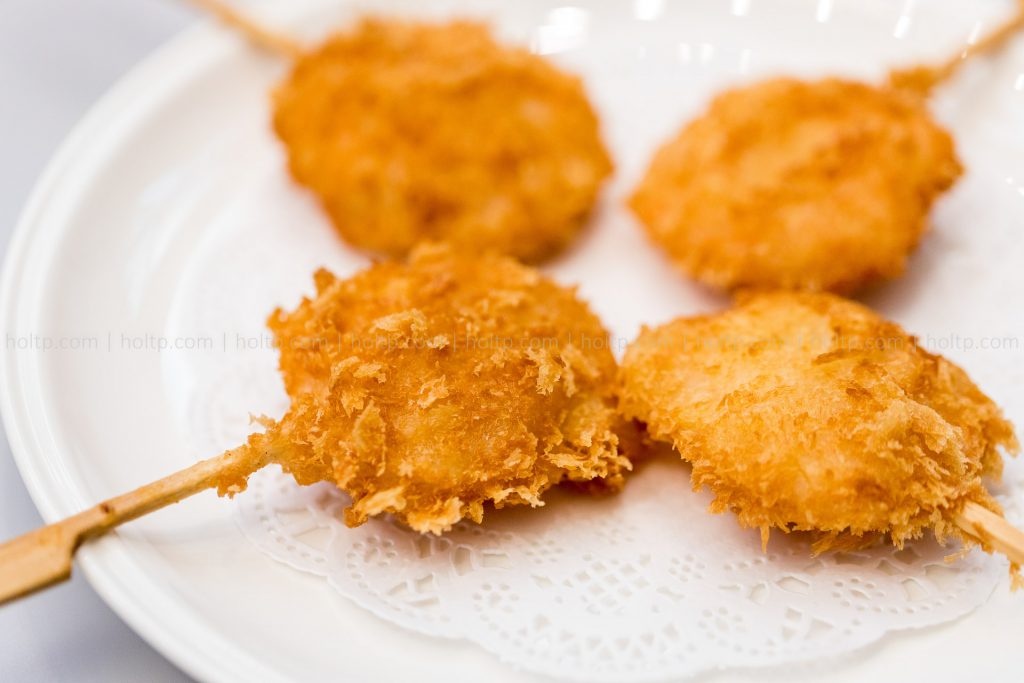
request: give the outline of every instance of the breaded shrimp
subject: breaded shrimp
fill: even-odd
[[[618,488],[630,463],[619,450],[614,393],[616,365],[603,324],[572,292],[509,258],[492,255],[472,256],[432,244],[415,249],[408,263],[380,263],[344,281],[323,270],[316,274],[317,295],[290,312],[278,311],[268,321],[281,349],[280,366],[292,404],[286,415],[250,440],[250,449],[274,453],[274,459],[302,485],[331,480],[353,498],[345,520],[352,527],[377,514],[390,513],[417,531],[441,533],[463,518],[481,521],[485,503],[541,505],[541,493],[560,482],[600,482],[603,490]],[[244,485],[244,471],[225,477],[219,488],[232,493]]]
[[[971,501],[998,513],[999,508],[983,483],[982,476],[998,477],[1002,467],[1000,448],[1014,453],[1018,447],[1011,424],[958,366],[921,348],[912,336],[860,305],[832,295],[782,292],[744,296],[736,307],[718,315],[676,320],[654,329],[645,329],[626,351],[621,371],[623,413],[646,423],[652,437],[671,443],[691,465],[694,488],[708,487],[715,495],[712,512],[734,511],[743,526],[760,528],[765,541],[771,528],[819,532],[816,550],[864,544],[885,535],[898,546],[932,528],[938,538],[963,536],[953,519]]]
[[[923,99],[911,92],[836,79],[808,82],[783,77],[718,95],[706,112],[659,149],[629,203],[651,237],[685,273],[704,283],[727,290],[747,287],[820,290],[850,292],[876,280],[893,278],[904,272],[907,258],[927,229],[929,212],[936,198],[951,186],[962,172],[951,136],[930,117]]]
[[[498,45],[483,24],[461,21],[444,24],[368,19],[300,57],[274,96],[274,128],[286,147],[292,176],[315,193],[339,232],[351,245],[398,257],[422,240],[439,240],[476,251],[494,250],[531,262],[548,258],[566,247],[581,230],[612,164],[600,139],[598,121],[579,80],[525,49]]]

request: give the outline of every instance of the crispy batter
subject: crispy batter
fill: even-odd
[[[847,293],[875,280],[896,277],[904,271],[907,257],[928,227],[927,218],[932,202],[962,174],[950,135],[931,119],[921,99],[906,92],[835,79],[809,83],[793,79],[776,79],[721,94],[707,111],[657,152],[630,205],[651,236],[685,272],[705,283],[730,290],[745,287],[823,290]]]
[[[541,493],[561,481],[586,482],[601,478],[603,488],[618,488],[630,462],[619,452],[614,392],[616,366],[604,327],[573,292],[504,256],[464,256],[445,247],[425,246],[415,249],[408,264],[384,262],[343,281],[323,270],[316,274],[317,295],[291,312],[277,311],[268,322],[280,345],[282,374],[293,405],[283,419],[249,441],[252,448],[274,450],[277,460],[301,485],[331,480],[353,497],[345,522],[356,526],[375,514],[391,513],[417,531],[441,533],[463,518],[481,520],[484,503],[541,505]],[[220,488],[241,484],[234,477]]]
[[[441,240],[476,251],[495,250],[530,262],[544,259],[563,249],[579,232],[612,165],[599,137],[598,121],[578,78],[565,74],[528,50],[497,45],[484,25],[464,21],[440,25],[368,19],[298,60],[275,94],[274,127],[287,148],[290,168],[295,180],[315,191],[343,238],[358,247],[392,255],[403,255],[421,240]]]
[[[960,535],[952,519],[968,500],[999,511],[982,482],[982,475],[999,476],[1002,466],[1000,448],[1017,451],[1012,426],[958,366],[919,347],[913,337],[860,305],[828,294],[781,293],[744,296],[737,307],[718,315],[677,320],[655,329],[645,329],[625,354],[621,372],[623,413],[645,422],[653,438],[671,442],[691,465],[694,488],[708,486],[715,495],[712,511],[734,510],[743,526],[759,527],[765,540],[770,528],[821,532],[816,550],[854,545],[885,534],[898,546],[932,528],[938,537]]]

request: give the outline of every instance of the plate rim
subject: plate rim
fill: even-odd
[[[53,255],[53,241],[61,222],[50,218],[69,198],[53,196],[76,170],[106,150],[96,140],[141,116],[212,61],[249,49],[242,40],[225,40],[224,30],[209,19],[202,19],[166,40],[120,76],[86,111],[59,144],[29,194],[12,231],[0,274],[0,323],[7,332],[17,333],[46,290],[25,285],[28,280],[44,281],[48,268],[38,268],[35,274],[25,272],[41,249],[48,261]],[[204,681],[289,680],[180,606],[133,560],[124,540],[115,533],[84,545],[75,555],[79,570],[104,602],[141,638],[190,677]],[[0,412],[12,457],[32,500],[46,524],[54,523],[93,503],[82,501],[80,488],[72,483],[66,469],[43,473],[43,459],[34,456],[43,450],[37,420],[31,419],[31,400],[25,395],[38,375],[36,360],[28,353],[21,358],[7,347],[0,356]],[[265,1],[252,5],[252,14],[263,17],[269,4]],[[173,74],[172,80],[152,78],[157,74]],[[64,479],[65,489],[57,491],[57,481]]]

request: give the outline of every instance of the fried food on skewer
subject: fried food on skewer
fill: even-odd
[[[535,263],[564,249],[580,231],[612,166],[599,137],[598,121],[579,80],[560,71],[544,59],[523,49],[498,45],[483,24],[464,22],[436,25],[390,20],[364,20],[348,32],[337,34],[320,47],[302,56],[274,95],[274,127],[288,151],[290,169],[295,179],[315,192],[340,233],[349,243],[376,252],[400,256],[421,240],[442,240],[474,250],[496,250]]]
[[[625,426],[615,407],[616,367],[605,328],[573,290],[557,285],[529,267],[499,255],[470,255],[445,246],[421,245],[406,263],[380,263],[344,281],[323,270],[316,274],[317,295],[290,312],[276,311],[268,321],[280,344],[282,373],[293,405],[281,420],[261,419],[267,431],[252,435],[246,444],[0,545],[0,605],[69,578],[74,551],[84,542],[132,520],[212,487],[229,496],[244,490],[249,475],[275,462],[302,484],[330,481],[352,496],[344,521],[352,527],[387,512],[417,531],[440,534],[462,519],[482,520],[485,504],[541,506],[544,491],[563,481],[597,493],[617,490],[631,465],[620,449],[618,431]],[[623,430],[624,447],[637,440]]]
[[[477,252],[494,251],[536,263],[560,253],[581,231],[613,166],[600,137],[599,122],[580,80],[526,49],[497,43],[486,25],[468,20],[440,23],[367,17],[311,50],[254,23],[219,0],[193,0],[264,48],[294,60],[291,70],[273,94],[273,127],[286,149],[292,178],[315,194],[341,236],[354,246],[379,254],[403,256],[420,241],[442,241]]]
[[[322,270],[316,275],[317,295],[290,312],[277,311],[269,321],[281,350],[281,368],[292,405],[286,416],[249,441],[255,451],[273,450],[276,459],[301,485],[330,480],[353,497],[345,522],[356,526],[375,514],[390,513],[417,531],[441,533],[463,518],[481,521],[484,503],[541,505],[541,493],[562,481],[585,482],[600,478],[605,488],[618,488],[630,462],[619,452],[614,394],[616,365],[603,325],[573,293],[506,257],[463,255],[447,247],[432,246],[416,249],[407,263],[382,263],[343,281]],[[240,490],[248,473],[243,470],[218,483],[222,493]]]
[[[685,461],[691,462],[694,488],[708,487],[715,495],[712,512],[734,511],[742,526],[759,528],[765,541],[771,528],[817,532],[816,551],[866,544],[884,535],[898,546],[932,528],[937,537],[976,538],[960,517],[972,504],[999,514],[999,507],[982,482],[984,476],[999,477],[1002,467],[1000,449],[1016,453],[1018,446],[1011,424],[958,366],[921,348],[914,338],[861,305],[827,294],[777,292],[743,296],[736,307],[716,315],[677,320],[653,329],[645,329],[626,351],[621,370],[623,414],[646,423],[652,438],[672,443]]]
[[[925,98],[930,89],[954,72],[964,56],[937,67],[893,72],[888,85],[880,88],[836,77],[812,82],[782,77],[719,94],[704,113],[658,150],[628,203],[651,237],[685,273],[713,287],[730,290],[752,287],[852,292],[875,281],[897,277],[904,271],[908,257],[928,228],[928,217],[933,204],[963,173],[950,136],[928,113]],[[1017,16],[970,50],[972,55],[996,48],[1024,23],[1024,0]]]

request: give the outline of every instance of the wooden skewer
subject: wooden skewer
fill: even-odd
[[[974,44],[968,45],[963,51],[949,59],[944,63],[934,68],[935,82],[940,82],[952,76],[967,59],[996,51],[1020,30],[1024,27],[1024,1],[1020,1],[1014,16],[1002,23],[993,31]]]
[[[893,71],[889,81],[898,87],[914,89],[925,95],[937,85],[953,76],[969,58],[994,52],[1004,45],[1007,41],[1024,28],[1024,0],[1018,0],[1016,13],[977,42],[968,45],[962,50],[941,64],[933,67],[917,67]]]
[[[996,550],[1007,556],[1013,564],[1019,567],[1024,567],[1024,532],[1014,527],[1001,516],[976,503],[967,502],[962,511],[955,519],[956,524],[965,532],[979,541],[984,547]]]
[[[0,605],[68,579],[71,573],[73,554],[83,542],[101,535],[122,524],[177,502],[216,485],[219,476],[228,471],[256,471],[272,460],[269,452],[261,453],[246,446],[242,446],[107,501],[66,519],[21,536],[0,546]]]
[[[0,605],[28,595],[68,579],[71,574],[73,555],[83,542],[102,535],[120,525],[177,502],[217,485],[220,477],[228,471],[252,473],[274,460],[272,451],[259,451],[247,446],[242,446],[102,503],[66,519],[21,536],[0,546]],[[1017,567],[1024,566],[1024,533],[1011,525],[1002,517],[975,503],[969,501],[955,518],[955,523],[984,546],[1005,554]]]
[[[257,46],[290,58],[294,60],[304,54],[305,50],[301,44],[292,38],[268,29],[252,20],[221,0],[189,0],[197,6],[215,16],[226,25],[237,29],[249,40]]]

